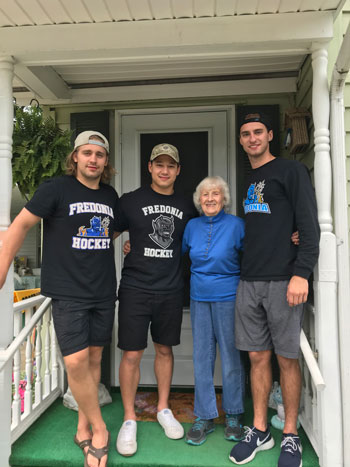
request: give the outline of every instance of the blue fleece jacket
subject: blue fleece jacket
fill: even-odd
[[[242,250],[244,233],[244,221],[240,218],[222,211],[213,217],[203,216],[191,219],[187,224],[184,233],[182,247],[183,254],[188,251],[191,259],[191,299],[198,301],[209,301],[213,302],[235,300],[236,291],[240,277],[240,251]]]

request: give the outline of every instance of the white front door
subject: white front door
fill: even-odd
[[[232,108],[224,108],[211,111],[190,110],[186,111],[161,111],[149,113],[129,114],[117,113],[116,121],[119,126],[120,143],[121,148],[120,155],[118,192],[120,194],[134,190],[141,185],[150,183],[147,165],[151,150],[154,145],[163,142],[174,144],[179,150],[181,163],[181,173],[176,182],[175,190],[191,195],[199,181],[208,175],[220,175],[230,182],[231,193],[235,195],[235,183],[229,172],[229,166],[234,171],[234,156],[230,154],[228,142],[231,135],[232,117]],[[192,336],[188,300],[185,304],[181,338],[181,345],[174,347],[175,364],[174,368],[173,385],[185,386],[194,385],[192,357]],[[147,385],[155,385],[156,381],[153,370],[154,352],[151,338],[149,335],[148,346],[142,359],[140,384]],[[220,365],[216,365],[215,380],[215,385],[221,385],[221,376]],[[120,251],[116,253],[121,268],[122,256]],[[120,355],[116,355],[116,365],[120,359]],[[120,269],[117,273],[120,278]],[[128,237],[124,235],[123,240]]]

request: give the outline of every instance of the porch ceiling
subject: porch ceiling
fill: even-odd
[[[254,80],[266,77],[282,80],[295,80],[301,65],[315,42],[328,42],[333,34],[333,20],[346,0],[81,0],[0,0],[0,56],[12,56],[15,61],[14,93],[17,99],[36,97],[43,103],[72,102],[119,99],[117,89],[124,88],[125,97],[133,87],[161,83],[177,86],[188,82]]]

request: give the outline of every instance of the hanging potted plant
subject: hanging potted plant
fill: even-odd
[[[30,199],[41,182],[49,178],[64,174],[65,164],[65,159],[71,148],[71,132],[60,129],[52,118],[43,116],[43,110],[38,106],[34,107],[24,107],[15,106],[15,112],[13,138],[13,153],[12,164],[13,184],[17,186],[20,192],[26,199]]]

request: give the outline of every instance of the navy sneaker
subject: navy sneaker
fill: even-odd
[[[275,443],[270,431],[269,426],[265,432],[259,430],[253,426],[254,427],[245,427],[245,435],[244,439],[235,445],[231,451],[229,458],[233,463],[240,465],[245,464],[253,460],[255,456],[258,451],[267,450],[273,448]]]
[[[206,440],[206,435],[214,431],[215,427],[213,420],[206,420],[197,418],[192,426],[186,435],[186,441],[188,444],[197,446],[203,444]]]
[[[281,451],[280,456],[278,462],[278,467],[302,467],[302,448],[299,436],[292,433],[283,434],[281,445]]]
[[[226,414],[225,421],[225,425],[224,436],[226,440],[235,441],[239,441],[243,439],[245,434],[241,422],[241,415]]]

